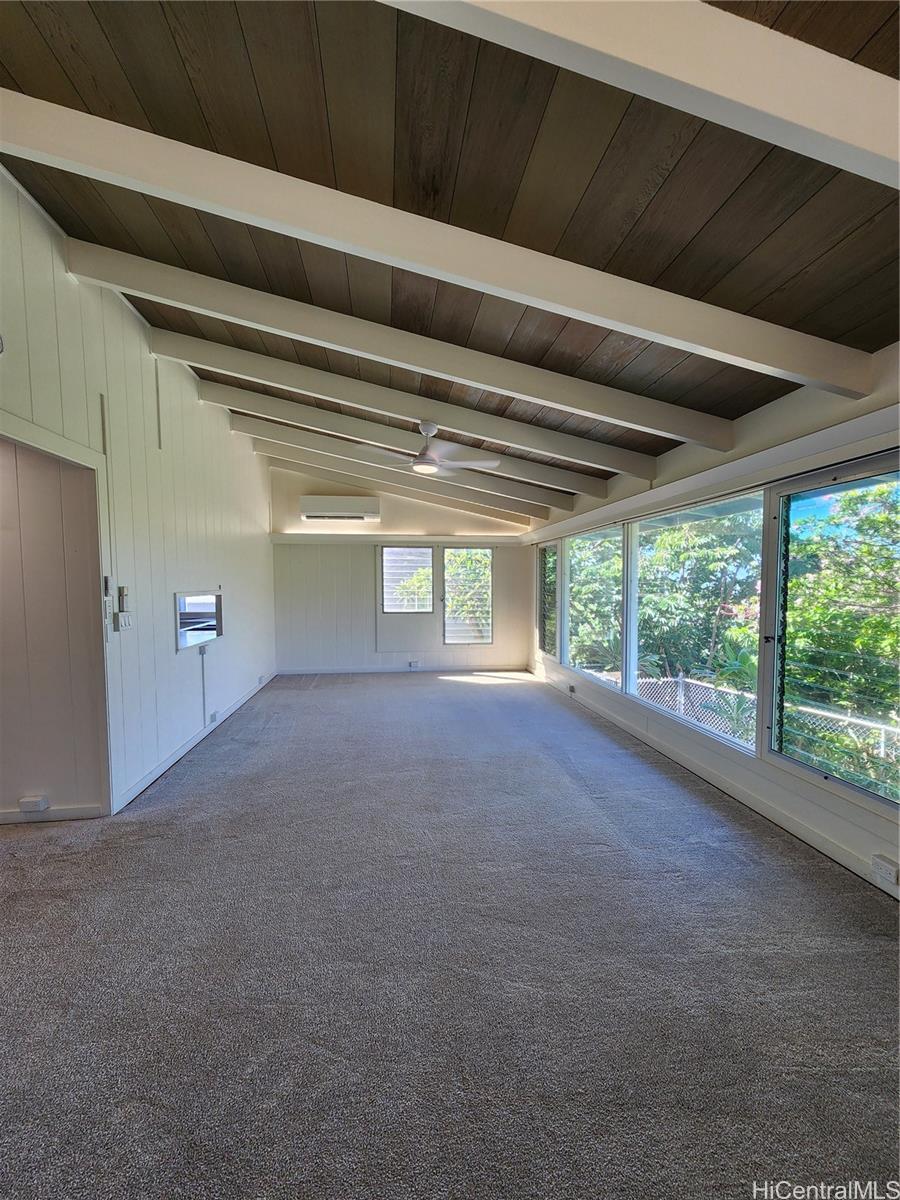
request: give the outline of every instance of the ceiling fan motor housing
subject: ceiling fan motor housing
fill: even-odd
[[[412,461],[412,469],[423,474],[432,474],[437,473],[440,468],[439,460],[425,449]]]

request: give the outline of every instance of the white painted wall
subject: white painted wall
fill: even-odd
[[[127,304],[111,293],[74,280],[66,273],[57,230],[5,176],[0,179],[0,323],[6,348],[0,358],[0,434],[92,468],[97,475],[102,572],[128,589],[136,623],[130,633],[109,633],[106,648],[112,807],[120,808],[211,727],[205,722],[214,710],[219,718],[247,698],[274,669],[274,646],[268,480],[266,470],[245,439],[231,434],[226,411],[199,402],[195,376],[181,365],[157,361],[149,354],[146,325]],[[203,710],[200,657],[196,651],[175,654],[174,592],[222,585],[225,637],[209,646],[206,658],[206,714]]]
[[[422,643],[415,615],[411,615],[409,650],[378,651],[376,629],[379,602],[377,592],[377,544],[342,540],[325,543],[281,543],[275,545],[275,589],[277,670],[286,673],[407,670],[410,658],[418,659],[422,670],[521,669],[527,666],[533,637],[533,548],[509,545],[494,545],[494,643],[489,646],[443,646],[440,621],[435,621],[429,643]],[[392,645],[399,636],[394,629]]]
[[[383,492],[379,493],[377,487],[349,486],[315,476],[314,472],[297,472],[272,467],[271,472],[272,514],[272,529],[274,533],[342,536],[333,525],[300,521],[299,512],[300,497],[306,495],[380,495],[381,519],[378,526],[379,536],[428,537],[463,537],[468,536],[517,538],[524,530],[521,525]],[[353,536],[359,532],[358,526],[346,526],[343,536]],[[473,489],[472,500],[478,502],[482,495]],[[484,502],[490,504],[490,494],[484,494]],[[402,483],[405,476],[398,474],[397,482]]]

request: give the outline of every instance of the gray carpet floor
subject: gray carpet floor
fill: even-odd
[[[884,1179],[895,1174],[896,905],[886,896],[667,759],[593,717],[551,688],[521,677],[355,676],[279,677],[114,819],[2,828],[0,1195],[17,1200],[121,1198],[247,1200],[613,1200],[649,1197],[748,1198],[753,1180]]]

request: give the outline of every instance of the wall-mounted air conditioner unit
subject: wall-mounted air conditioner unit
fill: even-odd
[[[300,497],[300,516],[303,521],[356,522],[378,522],[380,518],[380,501],[378,497],[305,496]]]

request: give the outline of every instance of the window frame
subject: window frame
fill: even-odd
[[[765,720],[760,683],[762,667],[763,591],[765,584],[765,550],[767,487],[743,489],[642,515],[625,522],[627,530],[627,591],[623,598],[623,659],[628,658],[628,674],[623,670],[623,693],[650,711],[661,714],[676,721],[679,725],[700,733],[752,757],[758,757],[760,729]],[[762,496],[762,524],[760,542],[760,608],[758,641],[755,737],[753,743],[747,743],[681,715],[639,695],[637,691],[637,664],[639,653],[638,625],[639,593],[638,585],[640,524],[654,518],[694,510],[723,501],[758,495]]]
[[[435,612],[435,563],[434,546],[387,544],[379,544],[378,603],[381,615],[391,617],[410,617],[433,616]],[[384,607],[385,591],[384,554],[386,550],[424,550],[429,550],[431,561],[431,584],[430,607],[426,609],[403,609],[389,610]]]
[[[561,597],[563,590],[561,572],[563,564],[563,544],[564,538],[538,544],[536,548],[536,648],[543,657],[552,659],[557,662],[561,661],[562,634]],[[555,606],[556,628],[555,646],[552,652],[541,647],[541,626],[543,591],[541,569],[541,552],[550,549],[556,549],[556,575]]]
[[[468,542],[466,545],[441,545],[440,563],[441,605],[441,631],[442,645],[450,647],[493,646],[494,642],[495,590],[494,586],[495,546]],[[451,642],[447,640],[446,617],[447,613],[446,602],[447,589],[446,584],[446,556],[448,551],[463,551],[466,550],[486,550],[490,555],[490,604],[491,636],[489,640],[470,641],[462,642],[457,641]]]
[[[837,796],[867,801],[881,810],[898,811],[900,804],[889,798],[828,773],[774,749],[772,745],[777,703],[777,658],[781,628],[781,587],[786,557],[784,553],[784,499],[799,492],[811,491],[831,483],[851,482],[898,469],[896,451],[890,451],[790,477],[772,484],[766,489],[763,546],[763,575],[761,595],[759,669],[757,704],[763,719],[758,721],[756,754],[764,762],[825,788]]]
[[[560,664],[608,693],[617,694],[645,711],[714,743],[820,787],[839,799],[865,807],[878,815],[900,809],[897,801],[826,773],[770,748],[774,718],[776,634],[779,617],[780,546],[782,541],[781,506],[783,497],[833,483],[848,482],[899,469],[897,448],[777,479],[643,512],[640,516],[620,519],[562,536],[558,561],[560,570],[558,631]],[[649,519],[759,492],[763,497],[757,690],[756,740],[752,746],[686,719],[637,695],[634,686],[637,645],[637,579],[639,523]],[[569,548],[571,539],[618,526],[623,528],[622,633],[623,641],[622,688],[617,688],[572,664],[569,653]]]
[[[626,634],[629,560],[630,522],[616,521],[606,525],[572,534],[562,539],[563,550],[558,559],[558,569],[563,571],[558,588],[558,596],[563,606],[558,624],[560,663],[614,694],[626,695],[626,664],[630,651]],[[619,594],[621,651],[620,684],[616,685],[572,662],[569,643],[570,623],[570,544],[575,539],[615,529],[620,529],[622,566]]]

